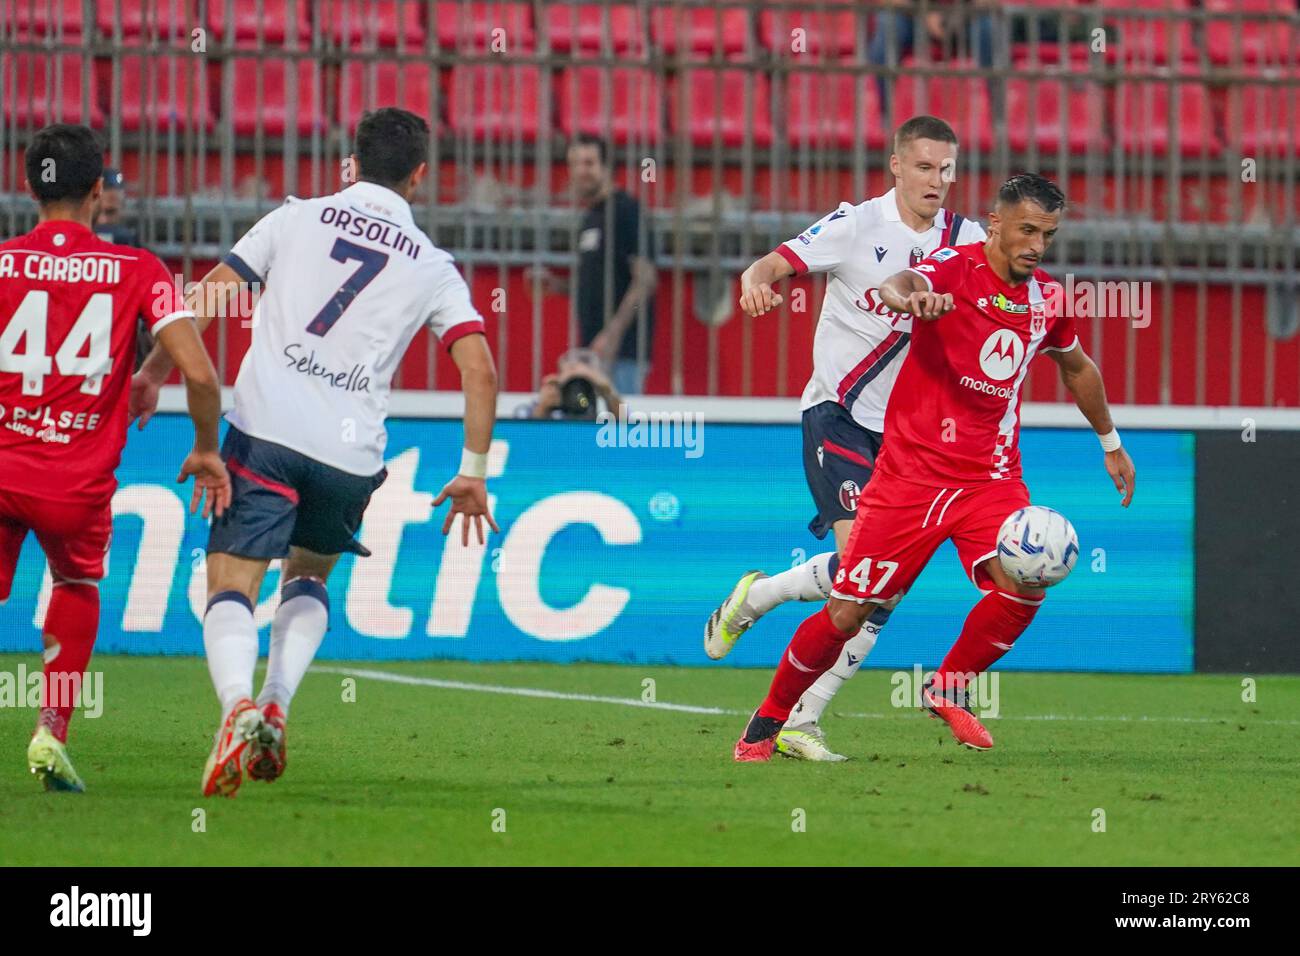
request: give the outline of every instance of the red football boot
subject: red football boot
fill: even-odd
[[[756,711],[749,722],[746,732],[735,745],[733,754],[735,762],[768,762],[774,754],[777,738],[785,721],[774,718],[760,717]],[[747,736],[759,738],[751,742],[746,741]]]
[[[236,703],[224,720],[222,726],[214,738],[214,745],[204,770],[202,790],[204,796],[218,795],[231,797],[235,795],[242,781],[244,758],[249,741],[257,735],[261,722],[261,717],[254,702],[246,698]]]
[[[947,723],[956,740],[961,744],[975,750],[987,750],[993,748],[993,739],[966,702],[964,692],[951,688],[936,691],[933,680],[923,687],[921,694],[922,708],[931,714]]]
[[[272,782],[283,774],[287,762],[286,749],[286,718],[280,706],[274,701],[262,708],[262,725],[258,734],[250,743],[247,768],[250,779]]]

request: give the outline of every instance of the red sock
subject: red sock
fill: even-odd
[[[59,741],[66,742],[68,725],[81,684],[84,672],[89,662],[98,628],[100,604],[98,587],[91,584],[55,582],[44,626],[47,643],[38,726],[45,726]]]
[[[828,669],[836,662],[845,642],[858,632],[844,634],[833,623],[826,605],[800,625],[782,657],[767,696],[758,711],[759,715],[785,720],[804,692]]]
[[[978,602],[968,615],[960,635],[937,670],[936,683],[939,687],[955,686],[961,688],[974,675],[986,670],[1009,650],[1017,638],[1027,629],[1043,599],[1033,600],[993,589]]]

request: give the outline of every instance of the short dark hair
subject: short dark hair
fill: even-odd
[[[355,152],[359,168],[356,173],[360,179],[391,188],[403,182],[423,163],[427,162],[430,128],[424,119],[414,113],[395,107],[386,107],[364,113],[358,125],[355,136]]]
[[[605,140],[597,135],[583,132],[575,135],[569,143],[569,147],[580,146],[594,146],[598,151],[601,166],[608,166],[608,146]]]
[[[952,127],[942,119],[928,115],[919,115],[908,120],[899,127],[894,136],[893,152],[898,153],[907,144],[914,140],[923,138],[958,145],[958,139]]]
[[[1062,190],[1052,181],[1036,173],[1021,173],[1010,178],[1000,187],[997,197],[997,205],[1014,205],[1026,200],[1036,203],[1049,213],[1057,212],[1065,206],[1066,200]]]
[[[27,182],[40,204],[83,200],[88,196],[103,173],[103,146],[96,133],[84,125],[52,124],[37,131],[26,151],[25,164]]]

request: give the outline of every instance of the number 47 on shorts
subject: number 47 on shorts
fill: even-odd
[[[864,558],[851,570],[841,567],[835,577],[835,586],[838,590],[846,579],[854,585],[859,597],[866,597],[880,594],[899,567],[898,562],[871,559],[873,558]],[[872,581],[873,575],[877,576],[873,586]]]

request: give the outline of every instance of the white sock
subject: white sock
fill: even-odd
[[[263,688],[256,701],[260,708],[273,701],[279,704],[287,717],[290,702],[319,648],[328,627],[328,596],[322,583],[313,578],[297,578],[284,585],[281,602],[273,620],[267,670]]]
[[[787,726],[794,727],[817,723],[831,700],[840,689],[856,672],[875,645],[884,620],[868,620],[857,634],[847,642],[835,664],[820,676],[802,696],[791,713]],[[877,618],[883,614],[878,610],[871,617]],[[888,620],[888,612],[883,612],[884,619]]]
[[[757,581],[752,584],[747,596],[747,602],[761,614],[765,614],[781,604],[791,601],[822,601],[829,598],[832,585],[829,565],[836,552],[832,551],[819,554],[788,570]]]
[[[203,621],[203,637],[208,666],[214,688],[220,700],[223,715],[227,714],[239,700],[252,696],[253,679],[258,655],[257,633],[251,608],[245,596],[236,592],[223,592],[215,597],[209,605]]]

